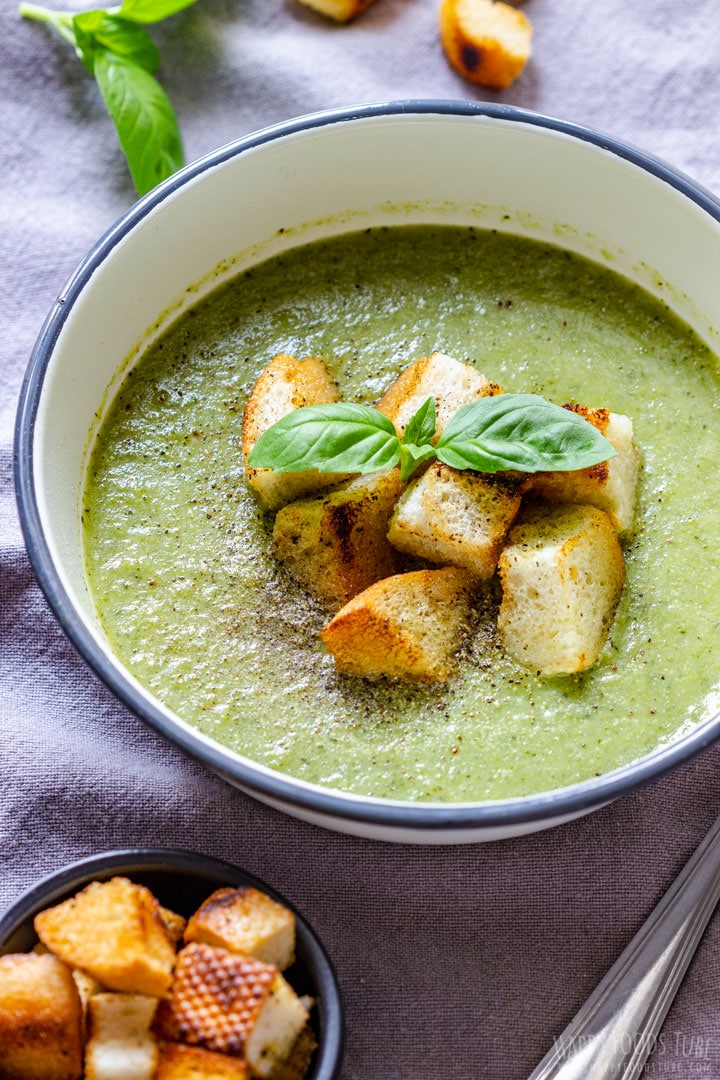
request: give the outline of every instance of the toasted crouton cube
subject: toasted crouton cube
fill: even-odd
[[[310,1025],[306,1025],[298,1037],[287,1060],[275,1062],[268,1080],[304,1080],[309,1070],[313,1055],[318,1044]]]
[[[386,676],[412,682],[431,682],[448,678],[454,667],[454,657],[469,621],[474,579],[468,572],[451,567],[441,569],[415,571],[390,577],[371,586],[348,603],[322,631],[321,636],[326,647],[333,656],[337,670],[346,674],[368,677]]]
[[[346,478],[346,474],[323,473],[313,470],[295,473],[282,473],[267,469],[249,468],[247,462],[250,452],[261,435],[274,424],[296,408],[338,401],[337,386],[328,374],[322,361],[316,357],[300,361],[285,354],[279,354],[268,364],[259,377],[246,403],[243,415],[241,439],[246,479],[263,506],[272,510],[303,495],[337,484]]]
[[[356,17],[370,6],[373,0],[301,0],[302,3],[320,13],[338,22],[345,23]]]
[[[440,9],[440,34],[442,46],[451,65],[464,77],[470,81],[494,89],[506,89],[521,73],[531,54],[532,38],[532,26],[524,14],[506,3],[489,0],[443,0]]]
[[[253,1074],[262,1077],[269,1075],[275,1062],[287,1059],[308,1018],[307,1010],[290,986],[274,966],[201,943],[191,943],[181,950],[178,957],[171,998],[160,1003],[154,1025],[156,1033],[165,1040],[197,1045],[216,1052],[246,1058]]]
[[[293,579],[316,598],[329,610],[337,610],[373,582],[395,573],[398,568],[398,555],[387,539],[388,523],[397,499],[404,487],[398,468],[389,471],[358,477],[332,493],[312,499],[299,500],[280,509],[275,520],[273,535],[273,551]]]
[[[82,1048],[82,1014],[79,996],[69,968],[52,954],[27,953],[0,955],[0,1077],[4,1080],[78,1080],[83,1071]]]
[[[150,1028],[157,1006],[157,999],[141,995],[118,993],[98,993],[91,997],[88,1004],[88,1039],[85,1052],[85,1080],[153,1080],[158,1061],[158,1043]]]
[[[539,498],[556,503],[572,503],[593,505],[609,514],[619,534],[626,534],[633,530],[642,459],[642,454],[633,437],[633,425],[630,418],[603,408],[595,409],[579,405],[566,405],[564,407],[581,415],[598,429],[617,451],[617,456],[589,468],[564,472],[537,473],[532,478],[531,489]]]
[[[254,958],[283,970],[295,961],[295,916],[289,909],[252,886],[217,889],[189,920],[185,934],[185,942],[201,942]]]
[[[158,902],[147,888],[120,876],[104,882],[93,882],[74,897],[36,915],[35,930],[42,942],[68,964],[81,969],[95,978],[106,988],[125,992],[162,996],[169,992],[175,950],[165,927]]]
[[[166,908],[160,907],[160,916],[171,941],[176,944],[182,940],[186,925],[186,919],[182,916]]]
[[[400,498],[389,524],[388,539],[399,550],[433,562],[465,568],[480,578],[487,579],[494,574],[501,545],[520,508],[524,481],[503,474],[491,475],[453,469],[437,461],[412,484]]]
[[[402,371],[378,401],[376,408],[391,420],[400,434],[404,432],[405,427],[411,418],[430,396],[434,397],[436,406],[436,437],[440,436],[447,423],[462,406],[478,398],[493,396],[502,392],[498,385],[491,382],[471,365],[458,361],[447,355],[436,352],[429,356],[418,359]]]
[[[161,1048],[155,1080],[247,1080],[249,1074],[246,1062],[242,1059],[221,1054],[198,1047],[187,1046],[182,1044],[164,1043]]]
[[[594,506],[533,507],[511,531],[508,544],[500,556],[498,570],[503,589],[503,597],[499,613],[498,628],[505,649],[521,663],[545,675],[560,675],[582,671],[596,662],[602,650],[625,580],[624,560],[617,534],[607,514]]]

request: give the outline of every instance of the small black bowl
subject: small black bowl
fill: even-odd
[[[0,955],[31,950],[38,940],[33,927],[34,916],[41,911],[68,898],[90,883],[121,875],[148,887],[163,905],[187,917],[218,887],[246,885],[254,886],[293,910],[293,906],[273,889],[247,872],[223,861],[183,850],[165,849],[130,849],[104,853],[69,865],[46,877],[26,891],[0,919]],[[297,993],[310,995],[316,1000],[312,1023],[319,1044],[307,1080],[332,1080],[339,1074],[343,1045],[343,1012],[338,984],[330,962],[321,944],[307,922],[295,911],[297,934],[297,961],[285,974]]]

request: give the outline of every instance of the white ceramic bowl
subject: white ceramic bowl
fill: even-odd
[[[96,245],[68,283],[41,331],[22,391],[17,428],[17,488],[23,528],[37,576],[66,633],[106,684],[144,720],[237,786],[280,809],[327,827],[392,840],[447,843],[502,838],[565,822],[651,780],[691,757],[720,734],[718,716],[632,765],[575,786],[525,798],[473,804],[410,804],[345,795],[292,779],[231,752],[194,730],[150,695],[113,655],[95,616],[86,583],[81,551],[79,500],[88,442],[118,383],[118,369],[159,323],[163,325],[219,281],[212,273],[222,263],[227,275],[298,242],[377,224],[431,222],[496,228],[559,244],[612,267],[663,299],[715,349],[720,325],[720,202],[682,175],[652,157],[586,129],[503,106],[445,102],[402,102],[314,115],[259,132],[194,163],[136,204]]]

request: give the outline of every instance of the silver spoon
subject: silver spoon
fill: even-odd
[[[641,928],[531,1075],[528,1080],[634,1080],[639,1077],[654,1046],[668,1011],[702,935],[720,898],[720,822],[719,818]]]

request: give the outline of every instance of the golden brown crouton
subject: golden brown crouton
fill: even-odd
[[[458,471],[436,461],[425,473],[412,483],[399,500],[390,522],[387,539],[399,550],[433,562],[465,568],[480,578],[487,579],[494,574],[501,546],[520,508],[523,481],[500,474],[493,476],[465,470]]]
[[[524,14],[505,3],[488,0],[443,0],[440,9],[440,35],[443,48],[450,63],[463,77],[475,83],[495,89],[506,89],[520,74],[531,54],[532,26]]]
[[[164,924],[158,902],[147,888],[119,876],[105,882],[93,882],[74,897],[42,912],[35,919],[35,929],[42,942],[69,965],[80,968],[98,980],[105,988],[161,997],[169,992],[175,951]]]
[[[237,888],[222,888],[213,893],[190,919],[185,932],[185,942],[201,942],[254,958],[283,970],[295,961],[295,916],[289,909],[253,887],[242,886]]]
[[[537,473],[532,477],[531,491],[540,498],[555,503],[572,503],[594,505],[608,513],[620,535],[630,533],[634,524],[642,458],[641,451],[634,441],[632,421],[628,417],[603,408],[595,409],[579,405],[567,405],[563,407],[581,415],[598,429],[617,451],[617,456],[585,469],[562,472]]]
[[[496,395],[502,392],[498,385],[491,382],[474,367],[438,352],[427,357],[419,358],[402,371],[378,401],[376,408],[391,420],[400,434],[404,432],[405,427],[411,418],[430,396],[434,397],[436,406],[436,437],[439,437],[447,423],[462,406],[479,398]]]
[[[29,953],[0,955],[0,1080],[78,1080],[83,1071],[82,1026],[82,1010],[76,986],[69,968],[53,955]]]
[[[417,571],[393,576],[371,586],[348,603],[322,631],[322,641],[335,660],[336,667],[341,673],[369,677],[385,676],[412,682],[430,682],[447,678],[453,670],[454,658],[469,620],[474,580],[472,575],[463,570],[448,567],[442,569]]]
[[[285,354],[279,354],[268,364],[259,377],[246,403],[243,415],[241,441],[247,481],[264,507],[274,509],[301,496],[336,484],[346,478],[346,474],[321,473],[315,470],[293,473],[283,473],[248,467],[247,459],[256,442],[265,431],[296,408],[338,401],[337,386],[328,374],[322,361],[316,357],[299,361]]]
[[[182,940],[186,925],[186,919],[182,916],[166,908],[160,907],[160,916],[171,941],[177,944]]]
[[[275,1063],[269,1076],[269,1080],[304,1080],[308,1072],[313,1056],[318,1044],[312,1029],[308,1025],[300,1033],[286,1061],[279,1061]]]
[[[157,1005],[157,998],[125,993],[98,993],[91,997],[88,1004],[88,1039],[85,1051],[85,1080],[153,1080],[158,1060],[158,1044],[150,1029]]]
[[[328,17],[335,21],[345,23],[356,17],[370,6],[373,0],[300,0],[303,4]]]
[[[245,1057],[254,1075],[264,1077],[270,1075],[274,1062],[287,1059],[308,1018],[307,1010],[276,968],[253,959],[203,944],[191,943],[179,952],[170,1001],[161,1001],[154,1023],[155,1031],[162,1039],[194,1045],[232,1056]]]
[[[249,1074],[247,1065],[244,1060],[209,1051],[200,1047],[193,1047],[180,1044],[164,1043],[161,1047],[159,1061],[154,1080],[247,1080]]]
[[[503,589],[503,597],[498,620],[498,628],[505,649],[521,663],[547,675],[567,674],[584,670],[596,661],[603,647],[625,580],[624,560],[617,534],[607,514],[593,506],[533,507],[510,532],[508,544],[500,556],[498,570]]]
[[[293,579],[331,611],[339,608],[373,582],[395,573],[398,568],[398,555],[386,538],[388,523],[396,501],[404,487],[398,468],[386,472],[360,476],[328,495],[296,501],[281,509],[275,520],[273,535],[273,551]]]

